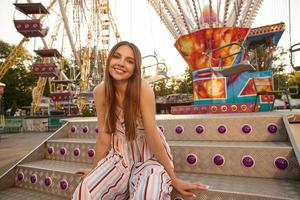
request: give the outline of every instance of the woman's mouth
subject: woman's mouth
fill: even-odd
[[[126,72],[123,68],[115,67],[114,70],[118,73],[125,73]]]

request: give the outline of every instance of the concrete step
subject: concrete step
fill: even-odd
[[[82,163],[71,162],[51,160],[41,160],[18,165],[16,169],[15,184],[18,187],[26,189],[31,190],[42,192],[45,194],[52,194],[57,195],[63,197],[71,197],[75,189],[79,183],[80,179],[75,173],[78,169],[90,167],[92,166],[90,164]]]
[[[282,118],[282,116],[277,113],[255,113],[255,115],[243,114],[237,114],[233,115],[225,114],[203,115],[157,115],[157,122],[158,125],[164,133],[167,140],[194,140],[229,141],[287,141],[287,135]],[[66,129],[69,137],[76,138],[96,138],[98,130],[96,118],[90,121],[77,119],[70,119]]]
[[[169,141],[169,142],[174,159],[175,170],[179,172],[188,172],[210,174],[228,175],[253,177],[272,178],[277,178],[300,179],[300,168],[292,148],[289,143],[283,142],[226,142],[204,141]]]
[[[204,200],[217,200],[221,199],[240,200],[288,200],[299,200],[300,194],[300,181],[288,180],[265,179],[263,178],[238,177],[232,176],[210,175],[201,174],[182,173],[177,173],[177,176],[185,180],[189,180],[193,182],[201,182],[205,184],[209,185],[209,190],[204,192],[197,193],[197,198],[190,198],[186,197],[182,198],[175,190],[172,195],[172,199],[177,200],[183,199],[187,200],[191,199]]]
[[[65,198],[58,196],[46,193],[34,191],[22,188],[14,187],[1,191],[0,192],[0,200],[41,200],[41,199],[46,200],[67,200],[67,198]]]
[[[95,145],[96,141],[95,139],[83,138],[61,138],[57,139],[52,139],[46,142],[46,159],[66,161],[92,163],[93,158],[95,154]]]
[[[208,140],[213,141],[282,141],[287,141],[287,135],[281,115],[275,114],[256,114],[258,115],[240,114],[233,115],[225,114],[220,114],[216,115],[181,115],[177,116],[169,115],[159,116],[157,124],[163,131],[167,140],[199,140],[204,141]]]
[[[199,141],[168,141],[174,158],[175,170],[181,172],[187,172],[228,175],[273,178],[281,178],[300,179],[300,168],[292,148],[288,142],[233,142]],[[46,155],[47,159],[77,162],[92,163],[93,157],[90,156],[94,154],[95,139],[73,138],[60,138],[62,139],[49,140],[46,145],[47,150]],[[246,166],[242,162],[243,158]],[[65,152],[64,156],[61,152]],[[277,163],[277,168],[274,163]]]
[[[195,182],[199,181],[210,186],[208,191],[197,194],[197,198],[190,198],[184,197],[184,199],[213,199],[252,200],[299,199],[300,193],[300,181],[290,180],[271,179],[259,178],[213,175],[203,174],[177,173],[177,176],[185,180],[189,180]],[[54,161],[44,160],[21,165],[17,168],[17,174],[24,173],[24,181],[16,180],[16,185],[27,190],[18,191],[14,196],[14,187],[7,190],[1,191],[0,196],[4,195],[12,194],[12,198],[16,195],[23,194],[24,198],[20,199],[29,199],[32,194],[32,190],[35,190],[34,194],[37,194],[36,191],[41,192],[45,195],[59,195],[66,198],[70,198],[72,194],[79,182],[74,180],[79,178],[72,174],[79,168],[89,166],[78,166],[79,163],[75,163],[60,161]],[[50,187],[46,187],[44,181],[46,176],[52,177],[52,184]],[[67,190],[61,190],[60,181],[63,178],[68,184]],[[37,178],[37,182],[33,184],[30,181],[30,175],[35,174]],[[180,199],[182,197],[174,191],[172,195],[174,199]],[[71,172],[71,176],[67,174]]]

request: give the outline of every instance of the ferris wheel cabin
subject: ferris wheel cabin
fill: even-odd
[[[70,80],[52,80],[51,83],[52,86],[54,86],[54,89],[51,90],[50,96],[53,100],[54,101],[69,101],[73,99],[74,97],[74,93],[71,89],[71,84],[74,83]]]
[[[54,77],[58,75],[59,71],[59,64],[57,64],[56,59],[62,57],[62,55],[55,49],[44,49],[42,50],[35,50],[33,51],[41,57],[42,57],[44,61],[43,63],[41,62],[33,63],[32,67],[33,69],[33,73],[39,76],[46,77]]]
[[[15,19],[14,17],[14,24],[18,32],[22,34],[23,36],[28,37],[44,37],[47,35],[49,28],[43,24],[44,20],[42,20],[43,16],[49,14],[49,13],[45,7],[40,3],[16,3],[14,4],[16,9],[17,10],[26,15],[26,19]]]
[[[72,101],[75,99],[75,93],[72,89],[72,85],[73,81],[69,80],[51,80],[50,85],[50,96],[54,102],[55,109],[60,110],[58,109],[63,110],[65,114],[70,115],[68,114],[74,115],[78,114],[79,110],[78,106]]]

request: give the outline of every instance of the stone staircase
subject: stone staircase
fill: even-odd
[[[182,197],[174,191],[171,198],[175,200],[186,199],[216,200],[227,199],[235,200],[248,199],[254,200],[285,199],[300,199],[300,166],[287,133],[289,124],[282,120],[287,116],[274,112],[267,113],[234,114],[220,115],[165,115],[157,116],[158,125],[165,135],[171,148],[174,159],[175,169],[178,177],[193,181],[200,181],[210,186],[209,190],[197,194],[197,198]],[[95,138],[98,133],[96,118],[69,119],[67,123],[4,175],[0,179],[0,199],[6,200],[15,199],[69,199],[80,180],[74,173],[81,168],[90,167],[95,151]]]

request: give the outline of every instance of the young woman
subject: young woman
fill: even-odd
[[[73,199],[135,199],[139,200],[146,199],[170,199],[170,193],[174,187],[180,194],[191,196],[196,196],[191,190],[205,190],[209,187],[200,183],[192,183],[177,178],[174,172],[172,158],[169,147],[162,133],[157,127],[155,116],[155,99],[153,91],[147,83],[141,79],[141,55],[139,50],[134,44],[124,41],[118,43],[113,47],[108,56],[105,72],[104,81],[94,89],[94,97],[98,120],[98,125],[101,131],[96,140],[96,152],[93,164],[92,170],[87,169],[81,170],[78,173],[83,175],[83,180],[78,186],[73,195]]]

